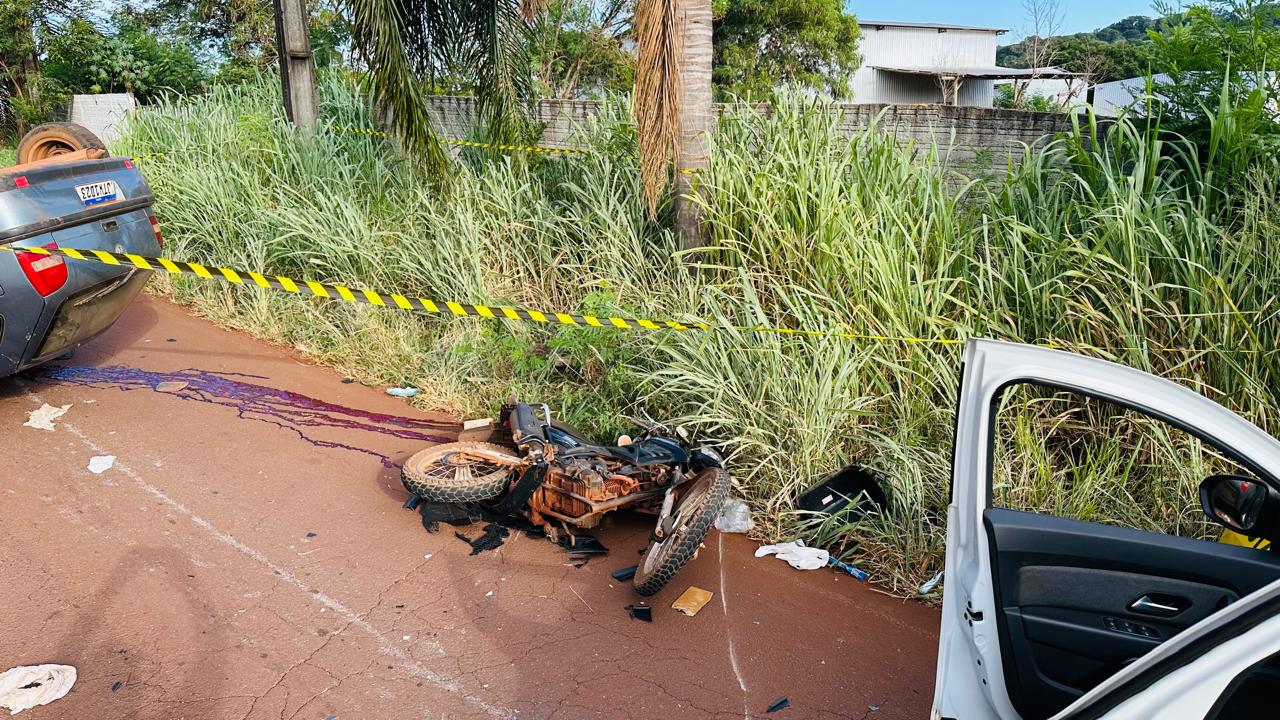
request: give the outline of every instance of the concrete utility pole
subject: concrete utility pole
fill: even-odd
[[[308,132],[314,131],[317,122],[318,108],[315,87],[315,68],[308,35],[309,26],[305,0],[273,0],[276,28],[277,46],[284,103],[287,118],[298,127]]]

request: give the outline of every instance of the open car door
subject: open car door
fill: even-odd
[[[946,551],[946,577],[933,718],[1035,720],[1052,717],[1156,717],[1133,713],[1135,699],[1166,685],[1172,671],[1203,663],[1216,642],[1259,642],[1259,635],[1222,635],[1222,623],[1241,628],[1231,615],[1250,605],[1280,596],[1280,567],[1280,553],[993,507],[993,465],[997,407],[1007,389],[1026,384],[1098,399],[1154,418],[1197,437],[1262,482],[1280,489],[1280,443],[1236,414],[1182,386],[1127,367],[1067,352],[975,339],[966,344],[958,409]],[[1271,650],[1249,671],[1275,688],[1277,639],[1271,629]],[[1194,634],[1202,638],[1191,653],[1175,646]],[[1175,667],[1162,658],[1172,653],[1181,658]],[[1166,716],[1206,718],[1204,713]],[[1138,686],[1125,678],[1143,676]]]

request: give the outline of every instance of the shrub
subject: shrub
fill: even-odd
[[[607,435],[626,428],[621,416],[644,404],[653,414],[681,418],[728,451],[740,492],[752,502],[763,534],[771,538],[804,534],[874,567],[895,590],[908,591],[940,568],[959,349],[954,345],[873,340],[873,336],[953,338],[975,335],[1062,345],[1155,372],[1190,385],[1274,432],[1277,428],[1276,318],[1272,309],[1280,268],[1264,245],[1280,224],[1275,175],[1241,169],[1233,179],[1252,188],[1239,202],[1220,203],[1219,181],[1192,161],[1200,149],[1125,120],[1102,130],[1085,120],[1071,135],[1027,154],[1008,176],[992,184],[957,179],[938,148],[901,147],[874,129],[844,137],[826,109],[784,100],[770,116],[743,110],[724,120],[714,140],[710,170],[700,177],[711,247],[697,257],[703,272],[687,273],[667,225],[646,220],[625,103],[618,102],[581,130],[595,154],[566,160],[467,152],[464,172],[440,189],[382,141],[322,129],[311,139],[300,137],[280,120],[275,85],[265,80],[141,113],[130,122],[126,142],[133,153],[196,145],[197,149],[147,163],[173,256],[444,299],[709,321],[718,331],[625,333],[445,319],[300,299],[264,291],[176,281],[163,290],[220,321],[295,347],[373,383],[415,382],[429,391],[420,400],[461,413],[490,412],[511,393],[553,404],[572,422]],[[1171,503],[1192,507],[1195,467],[1176,463],[1175,440],[1142,443],[1122,433],[1105,438],[1115,451],[1136,458],[1164,492],[1149,500],[1063,503],[1061,476],[1033,468],[1052,452],[1013,443],[1003,463],[1008,496],[1032,509],[1087,508],[1090,519],[1202,534],[1208,526],[1159,509]],[[795,496],[819,478],[855,459],[877,469],[892,487],[886,515],[853,525],[840,518],[819,522],[790,510]],[[323,115],[337,124],[369,124],[368,111],[348,82],[330,77],[321,89]],[[848,332],[852,337],[777,335],[733,328],[763,325]],[[1011,422],[1033,423],[1048,409],[1027,406]]]

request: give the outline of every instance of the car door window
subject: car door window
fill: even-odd
[[[1200,510],[1198,484],[1214,474],[1250,475],[1247,471],[1211,445],[1159,419],[1101,399],[1032,384],[1018,384],[1005,390],[996,415],[993,454],[993,506],[1182,537],[1219,541],[1224,528],[1209,521]]]

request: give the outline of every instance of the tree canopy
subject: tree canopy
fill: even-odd
[[[535,77],[540,95],[564,98],[599,95],[606,91],[628,91],[634,83],[635,59],[624,43],[629,39],[633,17],[633,0],[552,0],[545,12],[535,17],[532,32],[532,52]]]
[[[845,12],[841,0],[714,0],[714,80],[717,95],[723,98],[731,96],[766,98],[782,84],[795,84],[825,92],[836,98],[848,97],[850,77],[860,64],[858,49],[860,29],[854,16]]]

